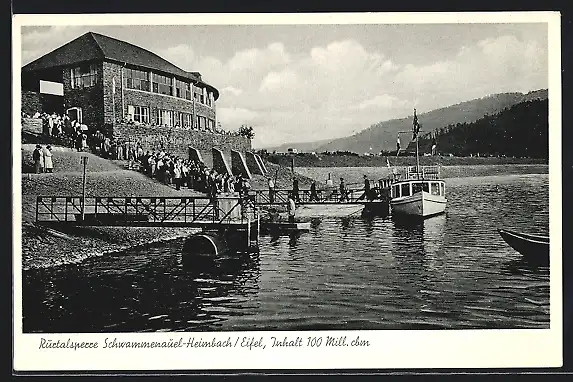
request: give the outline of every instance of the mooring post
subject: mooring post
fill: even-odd
[[[86,167],[88,159],[88,157],[86,156],[82,156],[83,169],[82,190],[82,201],[81,210],[82,224],[86,223],[85,222],[85,200],[86,180]]]
[[[250,243],[251,225],[250,215],[247,212],[247,249],[249,248],[251,243]]]
[[[256,209],[257,215],[257,226],[256,239],[257,247],[259,243],[260,227],[260,207],[257,207],[257,211]]]

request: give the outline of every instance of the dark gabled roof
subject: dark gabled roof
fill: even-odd
[[[22,68],[22,71],[33,71],[71,65],[77,63],[99,59],[103,59],[104,55],[101,49],[93,37],[91,33],[86,33],[47,54],[29,63]]]
[[[56,67],[67,66],[88,61],[105,59],[109,60],[141,67],[192,80],[194,82],[204,84],[213,91],[216,100],[220,94],[217,89],[201,80],[201,75],[197,72],[188,72],[178,67],[154,53],[130,43],[93,32],[89,32],[24,66],[21,71],[34,71]]]

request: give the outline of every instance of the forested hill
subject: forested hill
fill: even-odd
[[[519,103],[494,115],[488,115],[474,122],[451,124],[437,129],[420,137],[419,147],[420,155],[431,152],[432,139],[435,135],[438,152],[444,154],[453,154],[459,156],[467,156],[471,155],[490,156],[488,155],[539,158],[548,158],[548,99],[539,99]],[[415,151],[415,143],[411,142],[407,151]]]
[[[547,99],[547,88],[526,93],[501,93],[460,103],[418,115],[423,131],[429,132],[447,125],[458,123],[471,123],[487,115],[492,115],[525,101],[540,99]],[[396,138],[399,131],[407,131],[412,129],[412,115],[405,118],[391,120],[377,123],[354,135],[343,138],[335,139],[314,149],[315,152],[330,151],[349,151],[361,154],[368,151],[371,146],[376,153],[382,150],[395,150]],[[407,146],[412,135],[403,134],[401,138],[403,146]]]

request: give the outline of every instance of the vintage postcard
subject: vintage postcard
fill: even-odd
[[[21,15],[13,16],[14,307],[14,367],[16,371],[229,370],[343,369],[526,368],[562,366],[561,149],[561,67],[560,14],[556,12],[492,12],[480,13],[175,14]]]

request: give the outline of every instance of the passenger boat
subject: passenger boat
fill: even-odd
[[[549,237],[547,236],[538,235],[522,233],[500,228],[498,228],[498,232],[506,243],[522,255],[526,256],[548,257],[549,253]]]
[[[392,215],[400,215],[420,217],[424,218],[440,214],[445,212],[447,201],[445,194],[445,181],[440,178],[439,170],[439,166],[430,166],[418,169],[413,166],[409,166],[406,170],[404,175],[400,174],[396,174],[395,179],[392,183],[390,189],[391,196],[390,205]]]
[[[418,136],[420,128],[416,114],[416,110],[414,108],[413,137],[416,141],[416,166],[408,166],[400,174],[394,167],[390,187],[390,202],[391,212],[393,216],[407,216],[424,218],[440,214],[445,212],[447,201],[445,194],[445,182],[440,176],[440,166],[430,166],[420,167],[419,162],[419,157]]]

